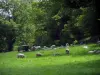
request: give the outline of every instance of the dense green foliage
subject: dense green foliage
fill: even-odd
[[[99,19],[100,19],[99,15],[98,6],[97,2],[94,0],[6,0],[1,0],[0,3],[0,51],[5,50],[12,51],[13,45],[18,45],[23,41],[30,45],[39,45],[43,46],[45,45],[49,46],[53,44],[58,45],[65,45],[67,42],[71,44],[72,43],[74,43],[75,39],[78,43],[81,41],[86,39],[87,40],[91,40],[91,41],[88,42],[96,42],[100,36],[99,26],[100,22]],[[7,13],[6,15],[3,13]],[[1,10],[2,8],[3,12]],[[8,40],[9,42],[9,43],[7,42]],[[94,39],[92,40],[90,39]]]

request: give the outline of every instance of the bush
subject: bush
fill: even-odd
[[[55,45],[60,46],[60,40],[55,40]]]
[[[76,39],[73,43],[74,45],[79,43],[78,42]]]

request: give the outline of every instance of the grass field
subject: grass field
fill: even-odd
[[[65,52],[65,48],[63,48],[55,50],[40,50],[40,52],[44,54],[43,55],[42,57],[36,57],[35,54],[39,51],[25,52],[24,53],[26,56],[26,58],[18,58],[15,56],[19,53],[16,51],[4,53],[0,53],[0,75],[100,75],[100,55],[98,54],[90,54],[86,53],[90,50],[93,50],[99,48],[100,50],[100,48],[95,46],[95,45],[91,44],[93,45],[88,45],[89,47],[88,49],[84,49],[82,45],[80,46],[78,46],[70,47],[70,55],[66,55]],[[53,52],[54,52],[56,51],[61,55],[57,56],[53,56]]]

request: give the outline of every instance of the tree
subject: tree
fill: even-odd
[[[17,24],[13,21],[12,17],[12,13],[10,8],[10,4],[6,1],[4,0],[0,2],[1,7],[1,11],[0,16],[1,14],[0,21],[0,33],[1,37],[0,35],[0,40],[1,46],[0,44],[0,49],[1,53],[3,51],[12,51],[13,47],[13,45],[15,41],[17,34]]]

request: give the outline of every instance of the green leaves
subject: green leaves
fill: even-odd
[[[56,15],[52,17],[54,20],[58,20],[62,18],[58,15]]]
[[[27,41],[25,42],[33,44],[31,43],[33,42],[38,45],[56,44],[60,42],[60,44],[64,44],[63,45],[67,42],[72,43],[74,39],[75,40],[79,40],[85,38],[83,37],[88,37],[92,35],[90,34],[99,33],[96,31],[94,32],[93,30],[94,26],[97,30],[97,28],[95,25],[95,20],[97,20],[95,14],[95,9],[93,4],[93,0],[92,1],[88,0],[52,0],[40,0],[36,1],[32,0],[9,0],[7,4],[3,3],[1,6],[1,8],[4,8],[6,12],[7,11],[11,10],[12,15],[12,19],[8,20],[1,19],[1,22],[9,27],[8,29],[13,29],[14,27],[14,30],[17,35],[16,34],[17,40],[16,38],[17,42],[15,43],[19,43],[22,40]],[[7,19],[9,18],[4,18]],[[13,35],[15,36],[14,33]],[[51,43],[48,43],[49,42]]]

